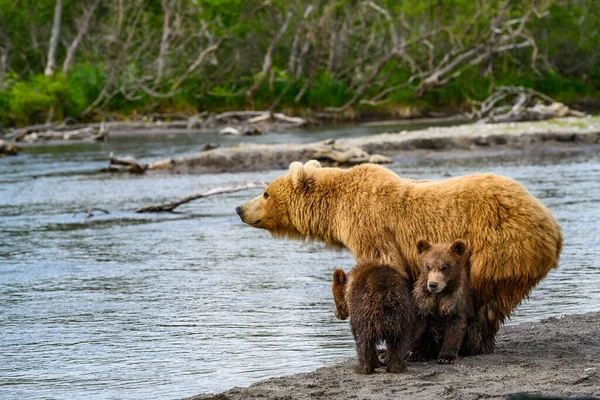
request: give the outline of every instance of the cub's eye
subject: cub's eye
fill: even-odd
[[[429,272],[431,270],[431,266],[428,264],[427,263],[426,268]]]
[[[443,264],[441,268],[441,271],[444,271],[448,269],[449,267],[449,265],[447,264]]]
[[[265,199],[269,198],[269,193],[268,192],[264,192],[263,196]]]

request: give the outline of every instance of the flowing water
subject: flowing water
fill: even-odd
[[[108,143],[29,148],[18,157],[0,159],[0,398],[97,398],[102,399],[177,398],[249,384],[263,378],[311,370],[341,361],[355,354],[347,322],[335,320],[330,285],[332,270],[352,267],[351,254],[324,249],[323,245],[275,240],[266,232],[245,226],[238,219],[233,208],[260,193],[259,189],[210,197],[183,206],[175,214],[135,214],[131,210],[200,190],[255,180],[273,180],[285,171],[225,174],[181,175],[158,173],[139,175],[97,173],[107,164],[107,153],[131,154],[145,161],[192,153],[209,141],[234,144],[240,139],[189,135],[157,135],[149,137],[118,137]],[[476,172],[494,172],[517,179],[554,212],[564,229],[565,244],[560,267],[552,272],[520,307],[509,324],[554,316],[600,310],[600,153],[589,152],[569,155],[510,156],[487,159],[459,159],[396,164],[389,167],[402,176],[423,179],[436,179]],[[266,135],[245,141],[295,142],[376,132],[377,128],[354,127],[341,129]],[[106,209],[109,215],[96,211],[91,219],[84,214],[90,208]]]

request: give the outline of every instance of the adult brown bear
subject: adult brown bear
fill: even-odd
[[[493,352],[497,332],[502,322],[552,268],[557,267],[563,241],[560,227],[549,210],[520,184],[512,179],[492,174],[475,174],[438,181],[417,181],[401,178],[379,165],[365,164],[345,170],[337,168],[323,168],[314,159],[304,164],[297,162],[292,163],[288,173],[272,182],[262,195],[235,209],[243,221],[254,227],[268,230],[277,237],[318,240],[332,246],[349,248],[358,262],[373,260],[396,267],[413,281],[417,279],[419,271],[415,244],[420,237],[433,242],[450,242],[461,237],[465,240],[471,257],[470,285],[475,297],[475,309],[481,321],[483,352]],[[391,230],[395,236],[393,245],[386,231]],[[401,251],[388,251],[398,245]]]

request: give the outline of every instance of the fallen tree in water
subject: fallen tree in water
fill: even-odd
[[[0,140],[0,158],[2,157],[9,156],[13,156],[18,154],[20,150],[18,146],[4,142],[3,140]]]
[[[555,118],[574,117],[584,117],[585,113],[574,110],[542,93],[529,88],[509,86],[500,86],[495,88],[494,93],[487,98],[479,105],[478,109],[468,115],[469,119],[476,119],[480,123],[518,122],[527,121],[537,121]]]
[[[183,204],[202,198],[218,194],[230,193],[255,188],[266,188],[269,184],[266,182],[248,182],[250,183],[227,187],[219,187],[210,189],[200,192],[193,193],[175,200],[157,205],[143,207],[135,211],[137,213],[162,212],[172,212],[177,207]]]

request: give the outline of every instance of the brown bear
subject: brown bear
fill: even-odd
[[[350,325],[356,344],[358,363],[354,371],[360,374],[370,374],[380,365],[376,346],[385,341],[387,348],[386,356],[387,362],[386,371],[394,373],[406,371],[405,359],[413,342],[413,329],[416,317],[416,310],[412,295],[412,287],[408,279],[395,268],[375,262],[364,262],[357,265],[346,275],[342,269],[334,271],[332,288],[336,309],[336,317],[343,320],[350,316]]]
[[[400,177],[383,167],[371,164],[364,164],[345,170],[337,168],[321,168],[317,161],[310,161],[305,165],[299,162],[292,163],[288,173],[272,182],[262,194],[236,209],[242,221],[254,227],[268,230],[276,237],[317,240],[334,247],[350,249],[358,263],[372,259],[393,266],[412,280],[416,280],[419,274],[417,251],[414,245],[419,238],[427,238],[434,242],[450,242],[456,238],[463,238],[468,244],[471,257],[470,286],[474,294],[476,311],[480,319],[483,338],[482,352],[493,352],[496,332],[504,320],[552,268],[557,267],[563,241],[560,227],[549,210],[520,184],[512,179],[492,174],[474,174],[437,181],[418,182]],[[391,229],[401,250],[399,257],[387,251],[385,228]]]
[[[469,285],[469,257],[466,243],[462,240],[456,240],[451,243],[437,243],[432,245],[424,238],[417,242],[419,264],[421,273],[414,286],[413,293],[418,315],[414,333],[416,344],[410,359],[417,360],[436,358],[439,364],[454,364],[458,359],[458,354],[462,347],[462,354],[474,354],[480,351],[481,337],[473,306],[473,302]]]

